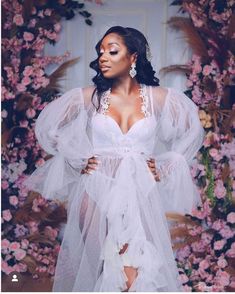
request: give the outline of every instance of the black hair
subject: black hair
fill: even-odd
[[[146,52],[146,46],[148,46],[148,43],[145,37],[141,32],[136,29],[128,27],[114,26],[108,29],[100,41],[96,44],[95,48],[98,55],[97,59],[96,59],[90,63],[90,67],[96,71],[97,73],[95,77],[94,76],[92,80],[96,86],[96,90],[94,92],[92,96],[93,101],[94,94],[97,90],[98,101],[98,105],[97,109],[99,109],[101,96],[103,92],[111,88],[114,80],[105,78],[99,68],[99,62],[100,46],[103,40],[107,35],[111,33],[115,33],[122,37],[127,49],[130,54],[137,53],[136,69],[137,73],[136,77],[135,77],[138,83],[142,84],[155,86],[159,86],[159,79],[155,75],[155,71],[154,71],[150,61],[147,59]]]

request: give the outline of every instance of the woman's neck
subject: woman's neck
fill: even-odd
[[[137,79],[127,78],[123,79],[119,79],[115,80],[112,86],[112,93],[119,94],[124,96],[128,96],[135,92],[139,90],[140,86],[136,80]]]

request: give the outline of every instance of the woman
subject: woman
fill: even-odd
[[[116,26],[109,29],[95,47],[99,57],[89,65],[98,73],[93,79],[95,86],[70,90],[61,97],[46,106],[37,119],[35,132],[40,144],[48,153],[55,155],[44,166],[36,170],[27,181],[28,188],[40,192],[46,199],[68,200],[68,219],[57,263],[53,291],[182,291],[171,245],[169,231],[164,212],[171,211],[189,213],[194,205],[199,203],[199,198],[190,176],[189,165],[202,143],[204,133],[199,120],[196,105],[184,94],[172,88],[161,88],[150,63],[148,44],[144,36],[135,29]]]

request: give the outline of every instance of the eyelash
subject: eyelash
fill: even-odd
[[[110,55],[114,55],[118,54],[118,51],[113,51],[109,52]],[[101,53],[100,51],[99,56],[100,57],[103,53],[104,52]]]

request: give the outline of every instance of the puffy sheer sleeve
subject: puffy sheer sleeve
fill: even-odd
[[[79,179],[80,172],[87,158],[91,157],[93,152],[92,144],[86,132],[87,124],[87,113],[84,101],[84,91],[80,88],[76,88],[67,92],[63,95],[46,106],[41,112],[36,121],[35,130],[36,137],[41,147],[49,154],[53,155],[52,159],[47,160],[44,165],[36,169],[33,173],[24,183],[28,189],[41,193],[43,197],[50,199],[66,200],[68,196],[68,190],[71,183]]]
[[[189,167],[193,159],[202,145],[204,136],[204,131],[199,119],[198,112],[198,108],[184,93],[172,88],[163,88],[159,89],[153,89],[154,110],[158,120],[158,129],[156,137],[156,141],[154,150],[156,158],[157,166],[160,172],[161,180],[159,184],[160,188],[164,191],[164,203],[166,211],[191,212],[193,207],[201,203],[200,196],[192,180]]]

